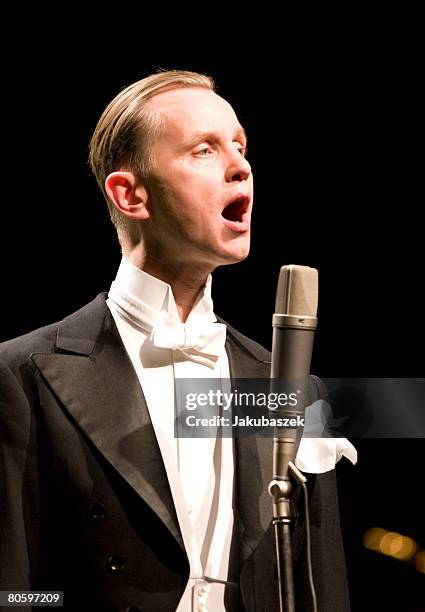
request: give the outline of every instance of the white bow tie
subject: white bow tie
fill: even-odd
[[[181,351],[187,358],[209,366],[214,368],[214,363],[218,361],[219,356],[223,354],[226,335],[226,325],[206,320],[204,317],[193,318],[187,323],[182,323],[177,321],[169,314],[165,312],[161,312],[159,317],[152,327],[150,339],[153,344],[158,347]]]
[[[219,357],[223,354],[226,337],[226,325],[215,322],[215,316],[212,311],[202,315],[192,314],[186,324],[178,321],[165,311],[158,313],[143,303],[136,301],[123,291],[118,288],[115,282],[113,282],[108,296],[124,317],[128,318],[145,330],[150,333],[150,341],[157,347],[181,351],[188,359],[213,368]]]

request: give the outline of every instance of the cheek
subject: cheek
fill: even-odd
[[[176,185],[180,192],[191,193],[196,197],[201,198],[205,201],[210,200],[212,196],[216,196],[221,183],[220,177],[218,173],[204,164],[193,168],[184,167],[179,169],[179,172],[175,172],[174,176],[170,176],[170,183]]]
[[[209,224],[213,219],[217,217],[220,207],[218,196],[217,186],[209,185],[199,181],[197,182],[194,181],[190,184],[188,183],[176,192],[173,197],[175,210],[179,212],[184,218],[195,220],[197,219],[204,224]]]
[[[210,226],[216,223],[221,212],[220,195],[220,183],[217,177],[211,173],[203,172],[199,169],[195,172],[191,172],[184,168],[170,168],[168,176],[163,176],[160,181],[161,211],[161,217],[173,218],[178,225],[187,224],[193,226]]]

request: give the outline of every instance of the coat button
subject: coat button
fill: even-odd
[[[110,573],[114,575],[116,575],[121,574],[125,567],[126,562],[123,558],[118,555],[113,555],[109,557],[107,564],[107,568]]]
[[[104,505],[100,503],[95,503],[90,506],[89,512],[90,518],[94,521],[101,521],[99,520],[105,519],[104,518],[106,514],[106,509]]]

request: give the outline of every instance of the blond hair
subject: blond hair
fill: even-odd
[[[120,92],[108,105],[101,116],[92,136],[89,147],[89,160],[91,169],[106,200],[112,222],[116,228],[120,242],[123,235],[131,235],[129,221],[120,213],[109,199],[105,189],[105,180],[110,173],[121,170],[132,171],[139,180],[149,175],[151,168],[150,148],[155,139],[160,133],[162,126],[161,115],[145,108],[146,102],[161,92],[172,89],[188,87],[206,88],[215,91],[215,85],[212,77],[189,71],[170,70],[158,72],[132,84]]]

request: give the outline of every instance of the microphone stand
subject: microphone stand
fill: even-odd
[[[279,608],[280,612],[295,612],[295,599],[293,579],[292,556],[290,529],[291,519],[290,500],[292,493],[292,484],[288,481],[281,481],[273,480],[269,486],[269,491],[273,498],[273,519],[275,538],[275,548],[277,565],[279,600]]]
[[[273,471],[275,475],[268,488],[270,495],[273,499],[273,520],[275,539],[275,551],[277,566],[279,602],[279,612],[295,612],[295,602],[291,540],[291,528],[292,516],[291,501],[293,490],[292,485],[287,474],[291,456],[295,456],[292,451],[288,453],[288,448],[294,445],[298,446],[294,438],[280,438],[274,437],[274,454],[273,461],[275,465]],[[279,466],[286,466],[285,471],[279,471]],[[285,477],[275,476],[283,473]]]

